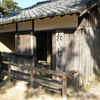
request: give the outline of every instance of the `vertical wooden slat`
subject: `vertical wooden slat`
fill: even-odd
[[[84,38],[85,42],[84,46],[85,44],[84,50],[85,48],[85,56],[84,54],[85,60],[85,84],[87,84],[88,80],[88,71],[87,73],[88,67],[88,55],[86,54],[88,54],[87,41],[87,36],[88,32],[86,31],[88,31],[86,27],[84,30]]]
[[[11,65],[8,65],[8,69],[9,73],[8,72],[9,81],[11,81]]]
[[[55,68],[56,64],[56,35],[54,30],[52,33],[52,70],[56,70],[56,66]]]
[[[82,87],[83,83],[83,74],[84,70],[83,63],[83,49],[84,51],[83,44],[83,30],[80,30],[80,56],[81,54],[80,59],[80,75],[81,73],[79,81],[81,82],[79,82],[81,87]]]
[[[30,88],[33,88],[33,70],[30,70]]]
[[[93,70],[94,56],[94,36],[95,38],[94,33],[94,29],[90,27],[89,28],[89,33],[88,33],[90,37],[89,40],[89,50],[90,48],[89,55],[90,62],[89,60],[90,63],[89,64],[89,81],[93,81],[93,72],[94,74]]]
[[[98,29],[98,66],[100,66],[100,39],[99,40],[100,36],[100,29]],[[99,74],[100,72],[100,67],[99,68]]]
[[[51,61],[50,48],[50,35],[51,34],[47,33],[47,62],[50,66],[51,62]]]
[[[65,34],[64,35],[65,39],[64,43],[65,42],[64,48],[65,46],[64,57],[64,66],[65,64],[64,68],[65,66],[64,71],[66,71],[64,72],[69,71],[69,57],[68,59],[69,55],[69,50],[70,52],[69,43],[69,39],[70,41],[69,36],[69,31],[67,30],[65,30]]]
[[[36,54],[37,42],[36,33],[34,31],[33,36],[33,50],[34,58],[33,59],[34,61],[32,65],[36,66],[37,64],[37,52]]]
[[[62,88],[62,94],[63,100],[66,100],[66,92],[67,82],[67,78],[63,76],[62,79],[63,77]]]
[[[22,53],[22,37],[23,39],[22,35],[22,31],[19,35],[20,38],[19,43],[19,48],[18,48],[20,53]]]
[[[92,53],[91,58],[92,62],[91,60],[92,63],[91,68],[91,77],[93,78],[91,78],[93,81],[94,74],[93,70],[94,66],[94,32],[92,28],[91,28],[90,32],[91,36],[91,44],[92,42],[91,51],[91,55]]]
[[[80,34],[78,30],[75,32],[75,56],[76,54],[75,59],[75,68],[78,69],[80,68]],[[76,82],[77,88],[79,85],[79,72],[75,75]]]
[[[88,64],[89,60],[88,56],[89,52],[88,43],[89,43],[88,38],[88,28],[86,26],[85,31],[86,29],[85,33],[86,45],[86,84],[88,84],[88,77],[89,79],[88,72]]]
[[[37,66],[37,51],[36,53],[37,45],[37,39],[36,34],[34,30],[34,20],[32,20],[32,26],[33,38],[33,51],[34,57],[32,57],[32,63],[33,61],[32,65]]]
[[[52,31],[52,68],[50,69],[55,70],[56,70],[56,32],[54,31]],[[56,78],[55,75],[52,75],[52,79],[56,80],[54,79]]]
[[[99,75],[99,71],[98,60],[98,29],[95,29],[95,71],[94,69],[95,73],[95,74],[96,79]]]
[[[75,70],[75,56],[77,56],[77,54],[75,54],[75,35],[74,30],[70,30],[69,33],[69,59],[68,57],[69,61],[69,71],[74,70]]]
[[[15,50],[18,54],[19,50],[19,44],[20,38],[18,33],[16,33],[15,36]]]
[[[30,40],[31,42],[30,34],[32,33],[28,32],[27,33],[27,38],[26,42],[27,40],[26,44],[27,42],[27,48],[26,46],[27,50],[27,53],[31,53],[31,44]]]
[[[97,51],[96,40],[97,42],[96,37],[96,29],[94,29],[94,36],[95,34],[94,41],[94,69],[93,67],[94,71],[93,69],[94,73],[94,78],[96,78],[96,51],[97,53],[96,49]]]
[[[91,58],[91,36],[90,32],[91,28],[90,27],[88,31],[89,43],[88,47],[89,49],[89,56],[88,54],[89,58],[89,62],[91,63],[88,64],[89,74],[88,73],[89,77],[89,83],[91,80],[91,74],[92,76],[91,71],[92,71],[91,68],[92,64],[91,66],[92,63]]]

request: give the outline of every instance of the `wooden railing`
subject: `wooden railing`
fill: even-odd
[[[72,75],[78,72],[78,70],[76,70],[69,72],[58,72],[53,70],[49,70],[36,67],[21,65],[23,64],[17,64],[5,61],[3,61],[3,63],[8,65],[8,72],[9,80],[11,80],[11,65],[18,67],[24,68],[25,69],[29,69],[30,71],[30,87],[33,88],[33,82],[35,81],[40,82],[45,84],[45,83],[49,85],[58,86],[60,87],[58,88],[62,88],[62,96],[64,100],[66,100],[66,94],[67,82],[67,78],[71,78],[74,76]],[[35,70],[36,71],[43,72],[49,74],[56,75],[57,76],[61,76],[62,78],[62,85],[55,85],[56,83],[49,82],[41,80],[34,78],[33,70],[34,71]]]

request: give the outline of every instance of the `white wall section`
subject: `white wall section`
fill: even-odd
[[[18,23],[18,31],[23,31],[28,30],[32,30],[32,21],[28,21],[26,22],[22,22]]]
[[[16,24],[14,23],[15,24],[11,24],[0,26],[0,33],[7,32],[17,31],[16,30]]]
[[[50,17],[48,18],[42,19],[44,20],[36,19],[34,22],[34,29],[35,31],[42,30],[46,30],[55,29],[68,28],[76,28],[78,25],[78,16],[76,15],[77,16],[72,15],[74,16],[66,15],[62,17],[58,16],[50,19]]]

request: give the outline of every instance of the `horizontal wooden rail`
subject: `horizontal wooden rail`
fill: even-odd
[[[26,53],[22,53],[10,52],[1,52],[1,54],[11,54],[21,56],[31,56],[29,57],[34,56],[34,54]]]
[[[72,78],[72,73],[66,72],[58,72],[53,70],[49,70],[36,67],[28,66],[24,66],[26,65],[12,63],[5,61],[2,62],[5,64],[16,66],[19,67],[26,69],[33,70],[46,73],[49,74],[60,76],[64,76],[70,78]]]
[[[54,87],[58,88],[62,88],[61,81],[60,83],[56,83],[54,80],[48,79],[41,77],[43,78],[35,76],[34,78],[34,82],[35,81],[41,84],[41,83],[47,85],[51,87],[51,86]],[[25,74],[23,74],[18,72],[12,71],[11,70],[11,74],[18,77],[25,79],[28,79],[29,81],[30,77],[28,74],[23,75]],[[8,73],[10,72],[6,71],[0,74],[0,75],[4,76],[7,75],[8,75]]]
[[[11,80],[11,72],[12,74],[11,69],[11,65],[18,67],[24,68],[25,69],[29,69],[30,71],[30,86],[32,89],[34,81],[38,81],[36,82],[47,84],[51,86],[51,85],[55,87],[58,86],[56,87],[62,88],[62,96],[64,100],[66,100],[66,90],[67,82],[67,78],[71,78],[74,76],[72,75],[78,72],[78,70],[76,70],[68,72],[58,72],[53,70],[49,70],[36,67],[21,65],[22,64],[17,64],[5,61],[3,61],[3,63],[8,65],[9,69],[8,68],[9,73],[8,71],[9,80]],[[50,82],[47,82],[47,81],[35,78],[33,74],[33,70],[46,73],[49,74],[60,76],[62,77],[62,85]],[[16,75],[18,75],[17,73]]]
[[[74,74],[78,72],[80,70],[72,70],[74,71],[70,71],[68,72]]]

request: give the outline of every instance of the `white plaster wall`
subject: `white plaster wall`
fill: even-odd
[[[14,23],[15,24],[11,24],[0,26],[0,33],[7,32],[16,31],[16,24]]]
[[[22,22],[18,23],[18,31],[23,31],[28,30],[32,30],[32,21],[28,21],[26,22]]]
[[[78,24],[78,16],[74,16],[73,14],[73,16],[67,15],[66,16],[60,17],[61,16],[54,17],[50,19],[50,17],[43,19],[44,20],[36,19],[34,21],[34,29],[35,31],[46,30],[54,29],[69,28],[76,28]],[[28,21],[26,22],[22,22],[18,23],[18,31],[21,31],[32,30],[32,21]],[[0,33],[5,32],[17,31],[16,30],[16,24],[14,24],[16,23],[12,24],[0,26]]]
[[[37,18],[34,22],[34,27],[35,31],[42,30],[47,30],[50,29],[48,30],[53,29],[57,29],[61,28],[59,29],[64,28],[76,28],[78,24],[78,16],[74,16],[73,14],[73,16],[67,15],[62,17],[58,16],[56,17],[49,19],[51,18],[46,18],[42,20],[38,19]]]

